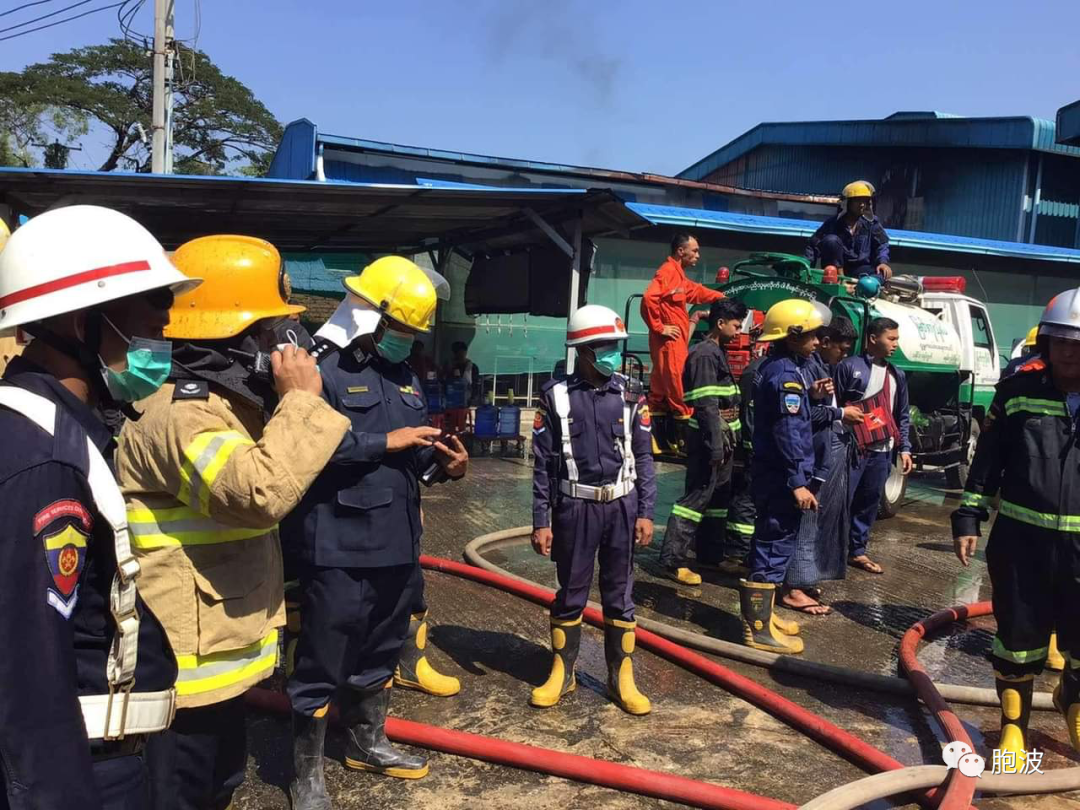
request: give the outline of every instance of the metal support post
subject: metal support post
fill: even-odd
[[[171,102],[167,100],[167,95],[172,93],[171,71],[172,61],[169,52],[172,46],[174,0],[155,0],[155,13],[153,59],[152,138],[151,166],[154,173],[164,173],[171,169],[171,160],[167,162],[166,157],[171,141],[168,131],[170,124]]]
[[[581,275],[583,258],[582,253],[582,238],[583,216],[580,211],[574,227],[572,260],[568,309],[568,321],[574,314],[578,308]],[[570,375],[573,371],[576,357],[576,350],[572,347],[567,347],[566,374]]]

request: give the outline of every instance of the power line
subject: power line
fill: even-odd
[[[77,7],[86,5],[94,0],[78,0],[80,1],[55,11],[6,28],[0,28],[0,33],[2,33],[26,26],[40,21],[46,19],[53,17]]]
[[[135,17],[145,4],[146,0],[125,0],[121,3],[117,13],[117,19],[122,32],[126,40],[145,45],[150,36],[132,30],[132,23]],[[126,8],[130,5],[130,9]]]
[[[50,23],[3,37],[0,37],[0,42],[12,39],[32,33],[50,28],[69,22],[103,11],[116,8],[122,4],[123,0],[120,2],[86,11],[79,14]],[[82,5],[91,0],[83,0],[83,2],[74,5]],[[2,31],[11,29],[0,29]]]
[[[27,8],[44,4],[48,2],[53,2],[53,0],[37,0],[34,2],[30,2],[16,7],[8,11],[0,12],[0,17],[6,16],[17,12]]]

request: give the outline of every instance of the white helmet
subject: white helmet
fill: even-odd
[[[201,279],[189,278],[175,268],[154,236],[132,218],[105,207],[78,205],[48,211],[31,219],[11,236],[0,256],[0,335],[10,334],[16,327],[166,287],[179,295],[201,284]]]
[[[592,343],[608,342],[628,339],[628,334],[622,319],[612,310],[601,305],[589,304],[581,307],[569,317],[566,345],[570,347]]]
[[[1060,293],[1051,300],[1045,309],[1040,319],[1038,330],[1038,337],[1046,336],[1057,337],[1080,341],[1080,289],[1072,289]]]

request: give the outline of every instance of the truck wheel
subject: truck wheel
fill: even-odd
[[[980,424],[977,419],[973,419],[971,424],[970,437],[963,459],[960,463],[945,470],[946,481],[948,489],[960,490],[964,489],[980,433]]]
[[[890,518],[895,516],[899,511],[905,497],[907,481],[907,476],[901,474],[899,455],[884,486],[878,514],[879,518]]]

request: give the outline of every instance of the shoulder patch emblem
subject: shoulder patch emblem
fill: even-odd
[[[794,415],[798,413],[801,407],[802,397],[797,394],[789,394],[784,394],[783,401],[784,405],[787,412]]]
[[[793,381],[785,381],[782,386],[785,389],[801,392],[805,389],[799,382]]]
[[[45,600],[66,619],[70,618],[77,602],[78,586],[80,576],[86,562],[87,544],[93,520],[89,512],[80,502],[70,499],[65,499],[53,503],[38,512],[33,519],[34,534],[41,539],[53,585],[46,589]]]
[[[209,383],[205,381],[178,381],[174,388],[173,397],[173,401],[192,400],[198,399],[205,400],[209,399]]]
[[[651,425],[651,414],[648,405],[642,405],[639,412],[640,426],[647,426]]]
[[[348,394],[353,394],[366,393],[370,390],[368,386],[350,386],[346,389]]]
[[[544,428],[544,414],[541,410],[537,410],[534,417],[533,429],[538,431]]]

